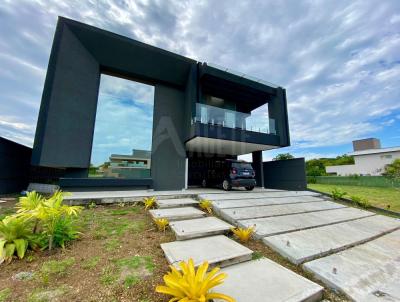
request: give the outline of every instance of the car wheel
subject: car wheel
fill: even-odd
[[[204,189],[205,188],[207,184],[206,180],[204,179],[203,178],[201,185]]]
[[[250,191],[254,189],[254,186],[247,186],[245,187],[247,191]]]
[[[230,181],[224,180],[222,186],[225,191],[230,191],[232,187],[230,183],[228,182]]]

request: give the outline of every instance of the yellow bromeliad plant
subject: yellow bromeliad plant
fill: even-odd
[[[148,198],[143,198],[143,202],[145,206],[145,210],[153,208],[155,206],[156,198],[157,197],[146,197]]]
[[[215,268],[208,273],[207,272],[209,266],[207,262],[201,264],[196,271],[193,260],[191,259],[187,262],[182,262],[179,264],[182,271],[179,271],[174,267],[170,265],[171,271],[164,275],[164,279],[165,285],[155,287],[157,292],[172,296],[169,302],[207,302],[213,299],[220,299],[229,302],[235,302],[235,299],[221,293],[212,292],[209,290],[218,285],[222,284],[227,275],[224,273],[217,274],[220,268]]]
[[[212,203],[211,201],[206,199],[202,199],[199,203],[200,208],[204,210],[205,211],[207,211],[210,215],[212,212]]]
[[[233,228],[231,229],[232,231],[238,239],[242,242],[247,242],[250,238],[252,234],[254,231],[255,227],[253,226],[254,227],[242,228]]]
[[[165,231],[167,226],[169,225],[169,221],[167,219],[163,218],[155,218],[154,221],[160,231]]]

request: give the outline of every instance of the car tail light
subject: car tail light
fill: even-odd
[[[233,174],[237,174],[237,172],[236,168],[232,168],[231,173]]]

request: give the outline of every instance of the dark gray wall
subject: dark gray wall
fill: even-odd
[[[27,188],[29,177],[30,164],[32,149],[30,148],[0,137],[0,194],[5,194],[19,192],[22,190]]]
[[[268,107],[269,117],[275,119],[275,125],[280,141],[279,145],[283,147],[290,145],[290,141],[288,120],[287,105],[286,93],[285,89],[279,87],[276,89],[277,93],[276,96],[272,96],[270,102],[268,103]]]
[[[153,179],[153,186],[155,190],[179,190],[185,187],[185,163],[186,153],[183,145],[185,132],[184,127],[185,93],[177,89],[161,85],[156,85],[154,95],[153,137],[152,146],[151,176]]]
[[[306,176],[305,167],[305,162],[304,158],[297,158],[295,159],[283,160],[271,161],[263,163],[264,178],[264,187],[267,188],[279,189],[292,190],[303,190],[307,188]]]
[[[263,162],[262,151],[257,151],[252,153],[252,166],[256,174],[255,179],[256,177],[256,180],[257,186],[262,187],[264,186],[263,164]]]
[[[45,83],[41,106],[32,159],[32,164],[36,165],[52,167],[86,168],[90,165],[90,159],[94,125],[96,112],[100,74],[99,64],[65,25],[59,23],[57,31],[62,33],[54,43]]]

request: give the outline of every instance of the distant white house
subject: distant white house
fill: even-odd
[[[400,147],[381,148],[379,140],[375,139],[364,139],[366,140],[353,141],[354,152],[347,154],[354,157],[355,164],[349,165],[327,166],[326,169],[326,173],[340,176],[355,175],[353,174],[363,175],[380,176],[384,171],[384,169],[387,164],[391,164],[396,159],[400,159]]]

